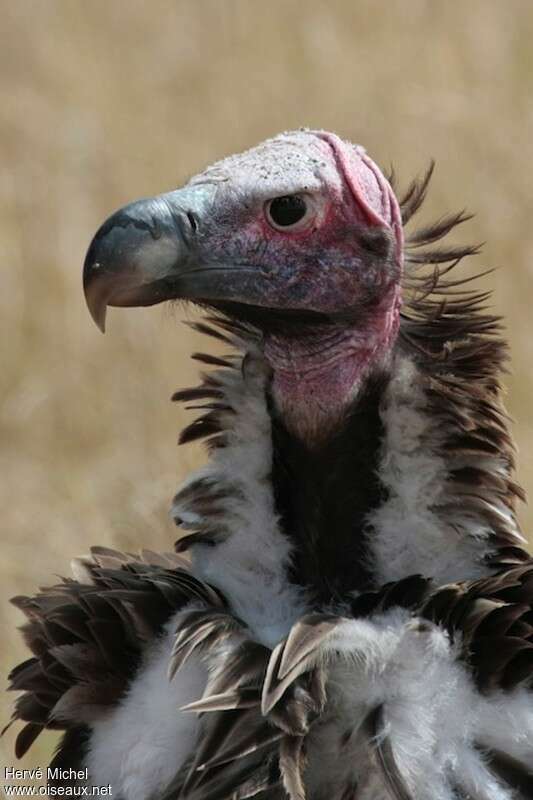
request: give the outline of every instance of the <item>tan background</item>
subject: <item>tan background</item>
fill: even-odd
[[[183,314],[161,309],[111,312],[107,337],[102,337],[87,317],[80,286],[81,266],[87,242],[105,215],[129,199],[174,187],[215,158],[241,149],[283,129],[304,125],[329,128],[365,145],[381,164],[394,163],[405,178],[422,169],[433,155],[439,164],[427,212],[436,215],[465,206],[479,214],[462,236],[487,242],[479,266],[505,267],[490,278],[496,308],[506,315],[514,362],[508,401],[520,447],[520,473],[527,488],[533,488],[533,421],[531,353],[533,198],[530,186],[533,157],[532,55],[533,5],[530,0],[435,2],[420,0],[329,0],[193,0],[170,2],[131,0],[3,0],[0,28],[0,327],[2,358],[0,376],[2,562],[0,568],[2,636],[1,674],[24,654],[14,629],[20,618],[7,607],[7,597],[50,581],[53,573],[66,573],[69,558],[96,542],[135,549],[142,545],[170,548],[176,534],[166,512],[176,484],[199,458],[199,450],[174,447],[183,413],[167,401],[173,389],[188,383],[196,371],[186,360],[194,337],[175,321]],[[43,763],[55,738],[48,735],[23,764]],[[11,734],[0,743],[4,763],[11,763]],[[531,513],[523,512],[527,528],[532,526]]]

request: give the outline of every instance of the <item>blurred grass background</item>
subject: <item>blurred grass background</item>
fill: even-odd
[[[427,0],[328,0],[174,0],[16,0],[3,0],[0,39],[0,214],[1,454],[2,561],[0,568],[3,673],[25,654],[14,628],[21,620],[6,600],[67,572],[69,559],[95,542],[125,548],[170,548],[176,533],[166,514],[176,485],[202,455],[193,448],[176,450],[175,441],[183,413],[168,402],[171,391],[192,381],[196,371],[186,356],[200,340],[176,321],[183,314],[161,309],[111,311],[105,339],[90,321],[81,293],[81,267],[87,243],[104,217],[116,207],[136,197],[174,188],[208,163],[284,129],[300,126],[325,127],[362,143],[383,166],[393,162],[405,180],[436,157],[437,171],[426,216],[465,206],[478,214],[462,235],[470,240],[487,242],[478,265],[504,267],[487,280],[495,289],[494,306],[506,316],[513,357],[508,399],[520,448],[520,476],[527,489],[533,486],[532,266],[533,238],[531,176],[533,157],[533,6],[530,1],[438,3]],[[55,738],[49,734],[21,765],[44,764]],[[12,732],[0,742],[2,764],[12,764]],[[3,696],[0,720],[7,720],[10,707]],[[523,511],[524,527],[531,529],[531,512]]]

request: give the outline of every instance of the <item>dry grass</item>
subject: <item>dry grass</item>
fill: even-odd
[[[533,372],[530,368],[531,251],[533,234],[530,166],[533,161],[532,65],[533,7],[529,1],[441,3],[419,0],[342,0],[328,3],[317,0],[195,0],[169,2],[133,0],[20,0],[2,5],[0,137],[0,202],[2,389],[0,405],[3,527],[1,612],[5,625],[2,672],[24,653],[14,630],[18,617],[6,607],[9,595],[27,591],[66,570],[69,558],[96,542],[124,547],[169,547],[176,535],[165,513],[176,484],[198,459],[199,452],[174,448],[182,413],[166,402],[174,387],[187,383],[195,372],[186,359],[193,337],[167,313],[156,310],[111,313],[108,336],[102,338],[86,314],[80,288],[81,263],[88,240],[105,214],[131,198],[173,187],[214,158],[238,150],[282,129],[304,125],[326,127],[365,144],[380,163],[394,162],[405,177],[424,167],[431,155],[437,158],[438,168],[430,204],[433,214],[465,205],[479,214],[464,235],[487,242],[481,265],[506,267],[492,276],[496,308],[507,316],[514,361],[508,401],[521,451],[521,477],[527,488],[533,486]],[[54,738],[49,736],[24,766],[44,760]],[[2,741],[5,763],[11,763],[11,735]]]

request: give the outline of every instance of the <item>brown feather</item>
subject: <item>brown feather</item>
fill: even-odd
[[[65,580],[33,597],[16,597],[13,603],[25,613],[28,620],[23,629],[24,637],[34,656],[13,669],[10,676],[10,689],[22,692],[15,705],[14,721],[20,719],[27,723],[17,738],[16,753],[22,756],[44,728],[66,730],[65,751],[58,750],[57,761],[63,763],[76,758],[72,748],[86,738],[81,734],[84,724],[99,718],[120,700],[134,675],[144,650],[160,633],[169,617],[189,602],[201,602],[210,606],[212,615],[226,617],[222,612],[225,602],[220,592],[195,578],[186,568],[187,561],[174,554],[154,554],[147,550],[141,558],[102,547],[92,549],[92,557],[83,558],[83,570],[92,582],[85,584]]]

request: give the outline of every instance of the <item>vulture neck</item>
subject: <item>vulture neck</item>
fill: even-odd
[[[310,446],[321,446],[343,426],[347,415],[356,402],[370,375],[383,372],[388,362],[399,328],[400,301],[395,291],[391,300],[390,296],[362,320],[350,325],[324,324],[301,336],[269,334],[265,337],[264,355],[272,370],[272,395],[275,407],[288,431]]]
[[[272,418],[272,483],[275,505],[281,530],[291,543],[292,553],[289,574],[295,584],[307,587],[314,601],[324,604],[347,596],[350,591],[373,588],[373,579],[366,534],[367,519],[384,499],[384,490],[379,478],[379,469],[384,430],[381,414],[382,398],[388,384],[388,376],[382,372],[372,374],[365,381],[344,419],[330,435],[310,444],[290,431],[279,414]]]

